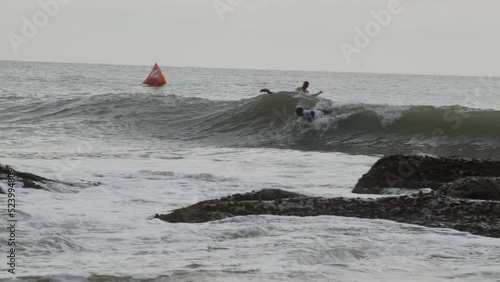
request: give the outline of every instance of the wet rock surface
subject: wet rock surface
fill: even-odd
[[[14,175],[15,175],[14,179],[16,180],[16,185],[21,185],[21,187],[26,188],[41,189],[45,189],[43,184],[47,182],[54,182],[54,180],[49,179],[33,174],[19,171],[15,171]],[[8,181],[9,171],[10,166],[0,164],[0,181]],[[0,188],[0,194],[2,191]]]
[[[51,184],[62,184],[62,185],[80,188],[85,188],[97,186],[102,184],[99,182],[93,182],[85,181],[81,180],[76,182],[64,182],[43,177],[30,173],[18,171],[14,169],[14,173],[15,185],[16,187],[37,189],[49,190],[47,187]],[[10,166],[0,164],[0,181],[7,183],[9,176],[9,170]],[[5,194],[5,192],[0,187],[0,194]]]
[[[442,186],[438,189],[438,193],[452,197],[467,199],[491,200],[500,201],[500,177],[465,177],[450,183],[446,184]]]
[[[372,167],[358,182],[355,186],[353,193],[368,194],[383,194],[392,188],[402,188],[411,189],[430,188],[436,190],[443,185],[465,177],[477,176],[486,177],[500,177],[500,161],[471,159],[452,157],[439,157],[408,155],[393,155],[384,157],[377,161]]]
[[[230,217],[248,215],[260,215],[264,214],[288,216],[311,216],[328,215],[376,219],[384,219],[430,227],[450,228],[478,235],[500,238],[500,201],[473,201],[454,198],[436,193],[420,193],[412,195],[387,197],[376,199],[344,198],[329,198],[313,197],[274,189],[266,190],[259,191],[242,194],[238,194],[218,199],[205,201],[161,215],[157,214],[155,217],[165,221],[175,223],[179,222],[196,223],[218,220]]]

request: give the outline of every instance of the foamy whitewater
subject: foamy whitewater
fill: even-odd
[[[326,216],[312,217],[244,216],[200,224],[173,224],[152,217],[208,199],[267,188],[275,188],[321,197],[383,197],[350,193],[358,179],[384,154],[425,154],[500,159],[500,79],[496,78],[213,69],[161,67],[169,83],[165,87],[155,88],[141,85],[151,66],[128,66],[10,62],[0,61],[0,163],[12,165],[15,169],[74,184],[48,184],[49,191],[17,188],[17,256],[16,275],[7,272],[8,229],[0,227],[0,279],[10,281],[365,281],[500,281],[500,240],[448,229],[430,228],[388,221]],[[294,110],[298,107],[332,110],[332,114],[317,120],[309,128],[294,124]],[[258,92],[262,87],[277,91],[289,91],[302,84],[307,79],[312,92],[325,91],[319,98],[312,98],[284,92],[270,95]],[[2,195],[0,205],[6,210],[8,200]],[[7,214],[2,212],[0,219],[7,227]],[[0,187],[6,191],[7,183],[1,181]]]

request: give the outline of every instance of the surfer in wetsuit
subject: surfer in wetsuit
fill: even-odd
[[[306,110],[301,107],[300,107],[296,109],[296,113],[299,118],[301,117],[306,120],[310,122],[312,122],[316,117],[320,118],[326,116],[324,115],[330,114],[333,112],[331,111],[318,109],[314,110]]]

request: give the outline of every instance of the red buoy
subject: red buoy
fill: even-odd
[[[156,62],[152,70],[148,76],[144,81],[143,84],[146,84],[152,86],[159,86],[163,85],[167,83],[166,80],[157,63]]]

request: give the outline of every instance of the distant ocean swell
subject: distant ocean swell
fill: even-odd
[[[500,111],[470,109],[458,106],[443,107],[421,106],[400,106],[356,104],[350,105],[336,105],[333,101],[281,93],[270,95],[262,95],[236,101],[217,101],[172,95],[164,96],[144,96],[125,93],[121,95],[114,94],[52,99],[43,98],[28,100],[7,96],[4,108],[10,110],[0,112],[0,119],[11,125],[45,127],[53,131],[60,127],[60,134],[90,134],[97,131],[104,135],[137,138],[149,138],[235,147],[270,147],[319,151],[336,151],[360,154],[421,153],[478,157],[500,158]],[[332,110],[332,114],[317,120],[308,126],[298,126],[293,122],[296,118],[294,111],[297,106]]]

